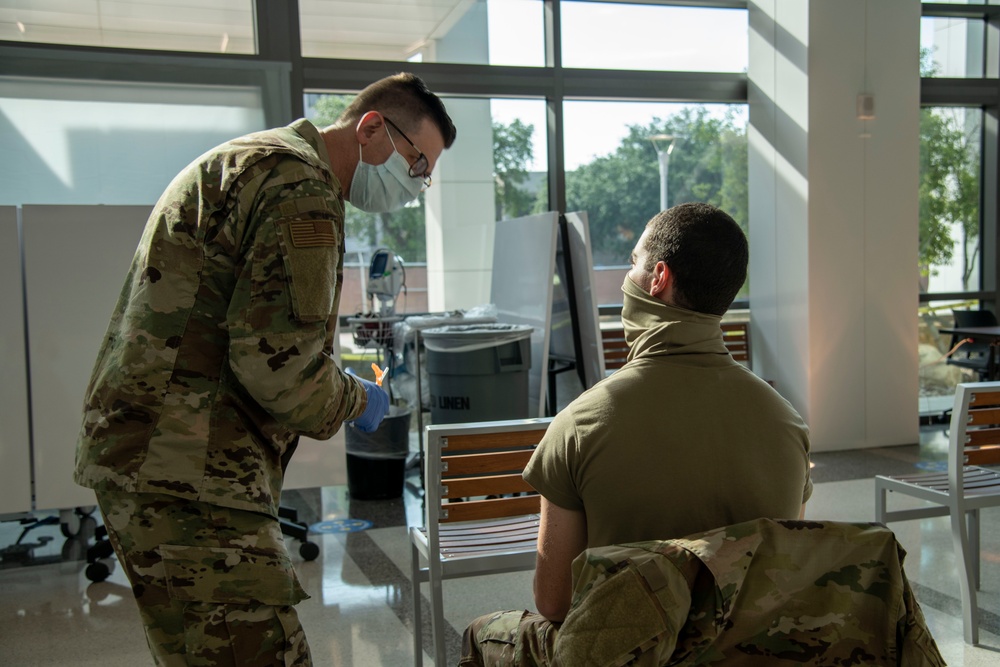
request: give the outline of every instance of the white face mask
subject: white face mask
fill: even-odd
[[[402,155],[395,148],[394,142],[389,134],[394,151],[384,164],[376,165],[364,163],[361,154],[361,147],[359,143],[359,161],[352,180],[349,199],[350,203],[364,212],[388,212],[398,209],[417,198],[422,190],[424,183],[422,177],[410,177],[409,172],[410,166]]]

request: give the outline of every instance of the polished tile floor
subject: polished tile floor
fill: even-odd
[[[322,550],[319,559],[299,561],[297,545],[291,544],[300,577],[311,598],[298,607],[317,666],[397,667],[413,664],[407,527],[421,522],[422,504],[416,470],[409,471],[403,497],[392,501],[351,501],[344,486],[289,492],[286,502],[298,508],[302,521],[333,526],[345,518],[371,527],[355,532],[312,535]],[[0,523],[0,665],[91,665],[105,667],[141,667],[151,665],[135,607],[120,567],[104,582],[91,584],[84,575],[85,538],[93,533],[94,520],[85,520],[78,538],[64,539],[58,525],[35,525],[15,544],[25,527],[17,522]],[[982,538],[981,647],[967,647],[962,640],[959,593],[947,519],[940,518],[891,525],[908,554],[905,565],[929,625],[949,666],[1000,666],[1000,510],[983,512]],[[940,427],[924,428],[920,445],[861,451],[814,454],[816,490],[806,515],[812,519],[873,520],[874,473],[900,473],[940,466],[946,444]],[[461,630],[475,615],[496,609],[532,607],[530,572],[448,581],[444,586],[450,662],[455,664]],[[424,635],[425,664],[431,664],[429,636]]]

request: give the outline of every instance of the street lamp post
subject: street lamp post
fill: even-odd
[[[658,156],[660,176],[660,211],[669,209],[668,196],[668,181],[669,159],[675,145],[675,135],[663,134],[658,134],[647,137],[653,144]]]

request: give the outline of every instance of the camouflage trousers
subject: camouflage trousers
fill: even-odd
[[[301,588],[288,555],[277,519],[266,515],[190,501],[162,494],[97,492],[97,497],[111,543],[132,587],[155,664],[162,667],[189,666],[246,667],[310,667],[312,663],[305,635],[292,605],[308,597]]]
[[[459,667],[546,667],[550,665],[559,625],[549,621],[539,614],[526,611],[497,611],[475,619],[466,629],[463,636],[462,651]]]

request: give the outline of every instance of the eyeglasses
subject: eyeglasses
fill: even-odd
[[[429,162],[426,156],[402,131],[398,126],[387,117],[383,116],[384,120],[404,139],[418,152],[418,157],[415,162],[411,165],[408,171],[409,176],[422,179],[425,189],[431,186],[432,180],[431,176],[427,175],[426,172],[429,166]]]

